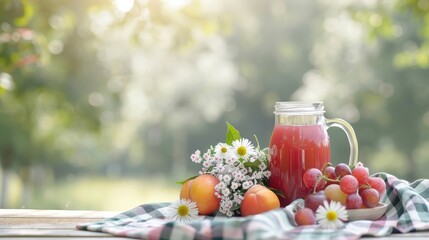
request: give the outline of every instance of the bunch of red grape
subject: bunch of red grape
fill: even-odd
[[[303,181],[307,188],[312,189],[312,193],[307,196],[304,200],[305,208],[298,211],[295,215],[295,219],[298,225],[315,224],[314,214],[319,206],[323,204],[323,201],[336,201],[342,204],[347,209],[372,208],[379,204],[380,198],[385,191],[386,187],[384,180],[378,177],[370,177],[368,168],[364,167],[362,163],[358,163],[354,168],[350,168],[347,164],[341,163],[334,167],[329,163],[321,170],[314,168],[308,169],[303,176]]]

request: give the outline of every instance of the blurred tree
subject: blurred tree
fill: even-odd
[[[233,95],[240,80],[223,37],[228,31],[229,23],[221,14],[220,4],[207,1],[182,1],[184,2],[152,0],[148,1],[135,1],[131,8],[126,11],[121,10],[121,5],[109,12],[100,12],[94,17],[100,19],[107,13],[114,21],[94,21],[99,30],[97,33],[100,38],[106,39],[104,47],[100,52],[105,63],[110,69],[112,89],[120,94],[122,102],[120,124],[127,127],[127,131],[111,133],[119,137],[114,143],[118,152],[127,152],[131,162],[137,163],[143,160],[144,174],[164,174],[167,168],[172,172],[171,177],[180,178],[186,177],[188,153],[187,154],[188,131],[194,128],[203,127],[203,123],[217,121],[225,111],[230,111],[234,103]],[[122,46],[120,52],[115,46]],[[137,149],[143,148],[142,153]],[[210,134],[210,130],[204,132]]]
[[[231,122],[238,122],[237,127],[250,138],[255,133],[258,137],[263,148],[268,146],[274,124],[274,105],[276,101],[284,101],[293,100],[293,94],[302,84],[303,75],[310,69],[314,67],[308,56],[318,38],[318,34],[323,18],[323,7],[315,1],[310,4],[301,2],[276,0],[268,3],[256,1],[244,1],[226,4],[233,23],[231,36],[228,40],[230,47],[235,54],[234,59],[241,76],[246,80],[246,85],[236,96],[236,112],[227,115]],[[243,11],[234,11],[239,6]]]
[[[429,3],[425,0],[397,0],[393,1],[379,0],[377,1],[369,1],[365,4],[353,4],[350,8],[353,18],[363,25],[367,32],[368,40],[372,41],[384,39],[392,41],[403,38],[403,34],[408,37],[406,42],[402,43],[401,47],[395,50],[395,53],[392,58],[393,63],[399,68],[416,67],[425,69],[429,67]]]
[[[30,186],[30,166],[40,164],[63,167],[67,164],[77,166],[79,162],[90,162],[91,158],[79,152],[79,148],[84,150],[86,142],[83,140],[92,138],[91,131],[98,131],[103,104],[109,100],[103,67],[99,64],[96,48],[97,38],[91,33],[87,11],[98,1],[76,1],[64,3],[53,1],[34,2],[28,1],[8,0],[0,5],[0,77],[0,90],[11,90],[0,96],[0,131],[5,134],[0,135],[0,157],[3,173],[2,190],[3,208],[7,197],[7,174],[13,167],[19,173],[24,186]],[[67,160],[62,165],[57,162]],[[23,193],[24,199],[29,193]]]
[[[396,160],[396,164],[401,167],[396,170],[398,175],[401,175],[411,180],[422,177],[427,177],[427,173],[420,170],[416,156],[416,150],[429,141],[429,136],[425,130],[429,125],[425,119],[429,111],[429,98],[427,94],[429,87],[427,83],[427,76],[429,65],[429,30],[428,26],[429,14],[429,2],[421,0],[399,0],[395,1],[377,1],[377,4],[371,5],[360,4],[351,6],[352,17],[365,26],[366,35],[378,49],[366,59],[370,63],[374,79],[378,80],[378,85],[373,85],[372,89],[364,90],[361,94],[362,100],[358,101],[362,104],[362,109],[368,109],[368,105],[375,103],[380,107],[380,111],[374,112],[371,116],[363,115],[363,119],[368,118],[375,119],[380,130],[378,132],[380,136],[378,144],[386,145],[383,141],[391,139],[394,149],[400,153],[405,161]],[[383,164],[379,165],[389,169],[393,160],[385,159]],[[361,126],[368,125],[364,121]],[[368,95],[373,101],[367,99]]]
[[[429,140],[426,129],[428,125],[424,119],[427,114],[429,100],[427,96],[428,88],[426,82],[427,69],[421,63],[418,67],[406,68],[395,60],[410,43],[426,41],[419,33],[420,25],[415,23],[414,16],[402,13],[403,9],[392,8],[392,2],[375,1],[369,7],[362,3],[355,3],[347,8],[342,6],[332,7],[326,12],[327,16],[324,25],[324,32],[319,43],[315,46],[312,56],[317,68],[297,93],[301,98],[309,99],[315,91],[319,91],[319,96],[324,99],[333,115],[342,117],[353,123],[361,148],[361,160],[377,171],[385,171],[410,180],[427,175],[424,171],[420,171],[415,158],[415,151]],[[371,30],[362,27],[361,22],[355,19],[362,20],[363,16]],[[376,37],[370,42],[365,42],[368,36]],[[372,10],[356,10],[366,6]],[[345,14],[346,8],[351,14]],[[344,143],[343,148],[348,148]]]

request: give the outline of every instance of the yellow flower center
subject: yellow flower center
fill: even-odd
[[[227,152],[227,148],[226,147],[222,147],[221,150],[222,153],[226,153]]]
[[[188,215],[189,211],[189,210],[188,206],[184,205],[180,205],[177,210],[178,214],[183,217]]]
[[[337,213],[334,211],[328,211],[326,214],[326,216],[327,220],[332,221],[336,220],[337,218]]]
[[[246,153],[246,148],[244,146],[240,146],[239,148],[238,146],[237,152],[240,156],[244,156]]]

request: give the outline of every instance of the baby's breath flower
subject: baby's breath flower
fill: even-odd
[[[238,172],[237,173],[236,179],[240,181],[244,181],[246,178],[246,176],[240,171]]]
[[[222,196],[216,188],[215,187],[216,192],[215,190],[215,193],[214,193],[217,198],[222,198]]]
[[[233,193],[232,197],[232,201],[235,202],[241,202],[240,196],[242,196],[242,195],[236,192],[234,193]]]
[[[229,217],[234,215],[238,211],[230,209],[237,209],[240,205],[247,189],[256,184],[263,184],[268,181],[270,173],[267,168],[268,158],[266,153],[254,147],[249,140],[245,138],[233,141],[231,145],[224,143],[219,143],[214,147],[210,147],[201,157],[201,152],[197,150],[194,154],[191,155],[191,160],[196,163],[201,164],[202,168],[199,174],[210,174],[217,177],[220,181],[215,187],[215,196],[221,199],[219,211]]]
[[[223,180],[224,175],[220,174],[217,176],[218,180],[222,182]]]
[[[240,186],[239,183],[238,183],[234,181],[234,182],[231,183],[231,189],[234,191],[235,190]]]
[[[229,184],[231,180],[231,177],[229,175],[225,175],[223,178],[223,181],[227,184]]]
[[[264,163],[260,163],[259,168],[261,171],[262,171],[267,169],[267,165]]]
[[[251,182],[247,181],[243,182],[242,185],[243,189],[247,189],[246,190],[252,186]]]
[[[237,158],[234,156],[228,156],[230,157],[226,158],[226,164],[233,166],[234,166],[235,162],[236,164]]]
[[[228,197],[230,194],[230,190],[227,188],[226,188],[222,190],[222,195],[226,197]]]
[[[269,178],[271,176],[271,172],[269,171],[264,171],[263,174],[265,178]]]
[[[205,161],[204,160],[203,165],[205,168],[209,168],[211,165],[211,161]]]
[[[253,172],[252,177],[255,179],[261,179],[262,177],[262,172]]]
[[[201,163],[202,159],[201,157],[201,153],[198,149],[194,154],[191,155],[191,160],[196,163]]]
[[[226,188],[227,187],[225,183],[224,182],[220,182],[220,183],[216,185],[219,187],[219,190],[222,190]]]

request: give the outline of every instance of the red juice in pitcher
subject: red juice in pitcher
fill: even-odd
[[[317,125],[301,126],[275,125],[270,142],[270,166],[271,174],[269,186],[283,191],[285,198],[280,198],[282,208],[298,198],[304,198],[313,190],[307,188],[304,184],[302,178],[305,171],[310,168],[315,168],[322,169],[330,160],[330,150],[329,137],[324,126]]]
[[[279,198],[282,208],[298,198],[304,198],[314,189],[309,189],[304,185],[302,177],[306,170],[312,168],[317,168],[321,170],[330,160],[330,143],[327,129],[331,127],[337,127],[341,129],[346,133],[350,146],[350,152],[349,165],[353,166],[357,163],[358,155],[358,146],[356,137],[353,129],[350,124],[343,120],[338,118],[328,119],[324,118],[324,106],[322,102],[277,102],[275,105],[275,125],[272,134],[270,144],[270,160],[269,167],[271,174],[269,181],[269,186],[278,190],[284,194],[285,198]]]

